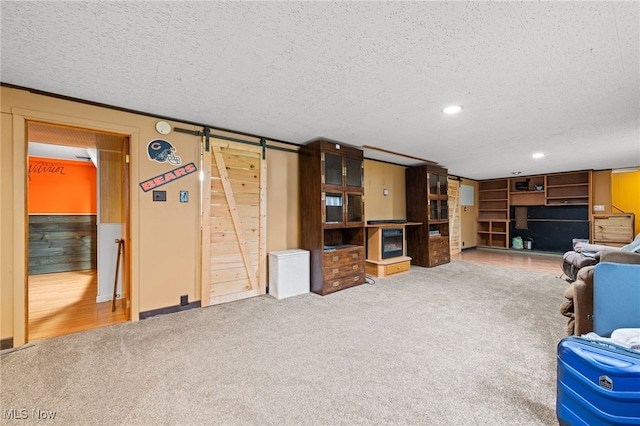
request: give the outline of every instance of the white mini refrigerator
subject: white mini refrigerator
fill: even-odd
[[[277,251],[269,253],[269,294],[277,299],[281,299],[310,292],[310,255],[309,251],[301,249],[292,249],[290,250]]]

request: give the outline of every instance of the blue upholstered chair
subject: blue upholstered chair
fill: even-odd
[[[609,337],[614,330],[621,328],[640,328],[640,265],[618,263],[602,262],[596,265],[594,269],[593,290],[593,317],[594,333],[604,337]]]

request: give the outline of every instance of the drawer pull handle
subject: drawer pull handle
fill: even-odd
[[[359,254],[357,253],[353,253],[352,256],[353,259],[357,259],[359,258]]]
[[[339,269],[333,269],[332,272],[332,274],[337,274],[339,273]]]
[[[352,266],[352,269],[355,270],[359,269],[359,265],[356,264]]]
[[[339,285],[339,281],[336,281],[332,283],[333,288],[334,287],[338,287]]]
[[[355,282],[359,281],[359,277],[354,277],[353,280]]]
[[[333,256],[332,259],[333,262],[337,262],[339,259],[339,257],[337,256]]]

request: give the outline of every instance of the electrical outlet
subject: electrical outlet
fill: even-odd
[[[185,306],[189,304],[188,299],[188,295],[183,295],[181,296],[180,297],[180,306]]]

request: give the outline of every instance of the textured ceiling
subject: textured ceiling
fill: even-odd
[[[355,146],[371,146],[439,162],[455,175],[477,179],[508,176],[513,170],[528,174],[585,169],[621,168],[640,165],[640,2],[128,2],[35,2],[1,1],[1,79],[4,83],[296,143],[324,137]],[[365,148],[365,157],[409,165],[418,161]],[[440,112],[448,104],[463,104],[465,109],[454,117]],[[542,160],[533,160],[530,155],[538,150],[547,154]]]

